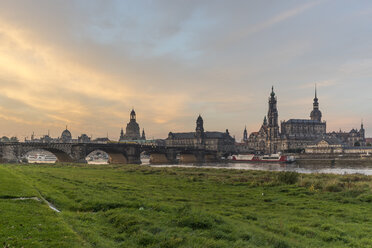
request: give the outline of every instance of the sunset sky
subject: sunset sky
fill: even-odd
[[[372,1],[327,0],[313,1],[270,1],[266,0],[248,1],[191,1],[129,1],[83,0],[79,1],[27,0],[1,0],[0,8],[0,135],[17,136],[22,139],[34,132],[37,137],[50,132],[52,137],[58,137],[67,124],[74,138],[83,133],[97,137],[108,136],[116,141],[120,134],[120,128],[126,126],[132,106],[136,111],[140,127],[145,129],[148,138],[165,138],[169,131],[193,131],[198,114],[202,114],[205,129],[211,131],[223,131],[227,129],[240,141],[245,124],[249,133],[258,130],[267,111],[267,100],[273,84],[278,98],[279,119],[309,118],[314,96],[314,85],[317,84],[320,108],[327,123],[327,131],[358,129],[363,118],[368,136],[372,136]]]

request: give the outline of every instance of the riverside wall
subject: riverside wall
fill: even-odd
[[[357,154],[298,154],[294,156],[296,157],[296,163],[301,164],[312,164],[317,163],[315,164],[334,165],[372,165],[372,156],[369,156]]]

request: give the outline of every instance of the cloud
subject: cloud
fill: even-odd
[[[154,113],[152,121],[159,124],[163,124],[181,113],[184,103],[189,100],[183,92],[173,93],[169,97],[169,92],[155,94],[133,87],[135,79],[130,77],[120,79],[109,74],[104,71],[79,63],[74,62],[64,50],[58,50],[54,47],[33,38],[27,30],[18,29],[2,20],[0,20],[0,76],[2,88],[2,94],[13,101],[17,101],[39,111],[45,122],[44,127],[53,122],[63,126],[66,122],[81,127],[92,119],[95,119],[94,115],[98,115],[102,118],[109,120],[104,126],[109,126],[110,119],[107,115],[116,115],[119,124],[119,116],[124,117],[125,109],[128,111],[133,102],[147,113]],[[28,125],[41,124],[31,121],[36,117],[28,116],[29,120],[23,123]],[[8,120],[20,122],[20,118],[14,118],[8,117]],[[13,115],[10,111],[6,115]],[[117,109],[120,105],[121,111]],[[103,133],[102,129],[98,132]],[[144,105],[147,105],[147,110]]]
[[[278,91],[281,119],[286,119],[293,113],[305,113],[307,117],[311,100],[305,110],[306,98],[312,99],[312,93],[302,96],[301,88],[313,88],[315,81],[322,89],[322,106],[332,106],[332,111],[344,113],[342,106],[349,92],[359,96],[351,106],[365,106],[366,99],[371,100],[368,91],[370,83],[368,52],[372,47],[364,42],[370,40],[368,22],[360,23],[361,18],[351,19],[342,26],[352,31],[353,43],[348,45],[338,22],[345,14],[340,10],[343,4],[337,4],[339,10],[330,15],[328,10],[336,5],[331,1],[291,2],[237,1],[227,6],[225,1],[163,1],[119,1],[79,0],[73,1],[22,0],[18,1],[1,1],[0,8],[0,117],[8,119],[0,124],[1,135],[16,134],[25,135],[34,130],[40,134],[51,128],[51,133],[58,136],[67,123],[75,136],[83,132],[97,136],[105,136],[108,131],[111,138],[117,139],[121,128],[126,126],[131,108],[135,108],[140,126],[145,128],[148,135],[163,138],[170,131],[193,130],[197,113],[203,114],[207,129],[222,130],[229,128],[230,132],[240,135],[245,124],[249,127],[259,126],[267,110],[267,99],[272,83]],[[368,115],[371,111],[366,107],[360,107],[360,115]],[[347,88],[351,81],[355,86]],[[321,4],[323,8],[314,8]]]
[[[236,30],[219,43],[217,43],[217,47],[223,47],[234,43],[244,38],[265,30],[270,28],[282,22],[294,17],[315,6],[325,1],[319,0],[317,1],[311,1],[295,7],[280,13],[261,22],[253,25],[247,26],[242,29]]]
[[[337,84],[336,80],[330,79],[332,80],[315,81],[313,82],[300,85],[299,88],[306,89],[311,88],[315,88],[315,84],[317,88],[320,88],[333,86]]]

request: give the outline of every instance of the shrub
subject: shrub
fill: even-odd
[[[341,192],[343,190],[342,186],[341,186],[338,184],[330,184],[332,185],[327,185],[325,189],[326,191],[333,192]]]
[[[299,177],[299,173],[295,172],[280,172],[278,176],[278,181],[282,183],[289,184],[294,184],[298,181]]]

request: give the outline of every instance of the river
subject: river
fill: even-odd
[[[251,170],[278,171],[288,171],[302,173],[319,173],[342,174],[355,174],[372,175],[372,163],[369,165],[358,166],[338,165],[321,165],[311,164],[301,165],[294,163],[290,164],[274,163],[216,163],[194,164],[185,164],[163,165],[150,165],[147,161],[143,161],[143,165],[149,165],[153,167],[174,167],[197,168],[205,168],[228,169]]]

